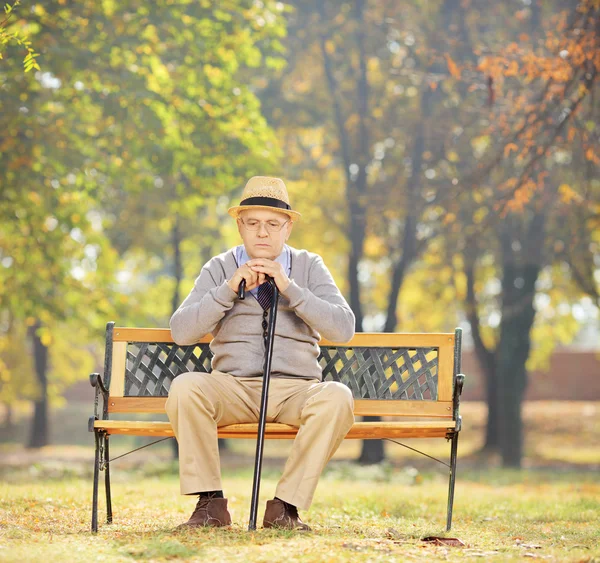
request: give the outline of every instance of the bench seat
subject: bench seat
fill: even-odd
[[[448,420],[431,421],[368,422],[356,422],[347,435],[346,439],[360,439],[446,437],[456,428],[456,421]],[[97,420],[94,424],[94,429],[104,431],[110,435],[114,434],[158,437],[165,436],[174,436],[173,431],[170,423],[161,421],[139,421]],[[253,438],[257,437],[258,423],[245,423],[225,426],[219,428],[219,438]],[[265,429],[265,439],[279,439],[294,438],[298,431],[297,427],[279,423],[267,423]]]

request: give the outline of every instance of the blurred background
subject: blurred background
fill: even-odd
[[[600,5],[594,0],[406,0],[305,1],[285,2],[234,0],[155,1],[69,0],[11,2],[0,17],[0,453],[5,468],[41,461],[93,462],[93,438],[87,431],[93,396],[87,374],[102,370],[104,326],[113,319],[118,326],[165,327],[206,260],[239,242],[235,225],[226,212],[252,174],[284,177],[294,208],[303,213],[289,243],[321,254],[356,314],[358,331],[432,332],[465,329],[463,371],[466,375],[459,463],[513,467],[571,467],[592,470],[600,468],[600,178]],[[404,463],[414,455],[375,441],[344,444],[336,457],[365,463]],[[225,464],[250,464],[254,443],[223,444]],[[173,455],[169,440],[127,459],[169,461]],[[112,452],[147,444],[145,438],[115,438]],[[268,444],[267,455],[279,459],[289,445]],[[440,455],[446,446],[439,444],[426,450]]]

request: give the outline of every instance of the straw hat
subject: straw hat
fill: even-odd
[[[295,211],[291,210],[288,193],[283,180],[274,177],[258,176],[254,176],[248,180],[241,197],[240,205],[229,208],[228,213],[233,217],[237,219],[241,211],[248,209],[265,209],[272,210],[286,214],[293,220],[298,220],[302,214]]]

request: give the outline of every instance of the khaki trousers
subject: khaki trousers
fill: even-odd
[[[217,434],[217,427],[237,423],[258,422],[263,377],[242,378],[216,371],[209,374],[193,372],[182,374],[173,380],[166,404],[166,411],[179,444],[180,486],[182,495],[222,489]],[[349,388],[340,383],[301,379],[272,377],[270,381],[267,421],[283,423],[300,427],[276,491],[277,497],[302,509],[309,509],[321,472],[352,426],[354,420],[352,395]]]

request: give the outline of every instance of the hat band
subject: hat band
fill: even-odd
[[[283,201],[274,198],[266,197],[252,197],[241,201],[239,206],[254,206],[252,205],[273,207],[282,209],[291,210],[291,206]]]

